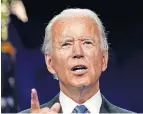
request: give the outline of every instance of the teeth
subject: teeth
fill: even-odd
[[[84,70],[88,68],[85,66],[76,66],[72,68],[72,71],[80,70]]]
[[[86,69],[79,69],[74,71],[81,72]]]

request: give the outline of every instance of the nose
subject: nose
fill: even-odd
[[[84,53],[81,45],[79,44],[75,44],[73,48],[73,53],[72,58],[77,59],[83,58],[84,57]]]

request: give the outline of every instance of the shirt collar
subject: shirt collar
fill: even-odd
[[[98,90],[98,92],[84,103],[82,104],[85,105],[87,107],[91,114],[92,113],[94,114],[97,113],[95,114],[99,113],[102,101],[100,90]],[[67,114],[71,114],[74,109],[77,105],[82,105],[80,104],[79,104],[74,101],[66,95],[61,91],[60,90],[60,94],[59,99],[62,107],[63,113]]]

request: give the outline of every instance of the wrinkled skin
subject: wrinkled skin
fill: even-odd
[[[100,37],[100,32],[97,27],[97,25],[94,20],[88,17],[84,17],[79,16],[75,17],[68,17],[60,19],[55,22],[52,27],[52,52],[49,54],[45,54],[45,58],[48,70],[53,74],[54,74],[58,77],[60,84],[60,89],[67,95],[77,102],[82,103],[88,99],[92,96],[98,91],[99,87],[99,78],[102,72],[106,70],[107,66],[108,58],[108,52],[103,50],[100,44],[101,44]],[[72,71],[71,69],[77,65],[83,65],[87,67],[87,69],[83,71],[79,72]],[[81,98],[82,95],[82,100]]]

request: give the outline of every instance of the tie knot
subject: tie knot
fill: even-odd
[[[74,109],[72,113],[88,113],[89,112],[87,108],[85,107],[87,106],[81,105],[77,105]]]

